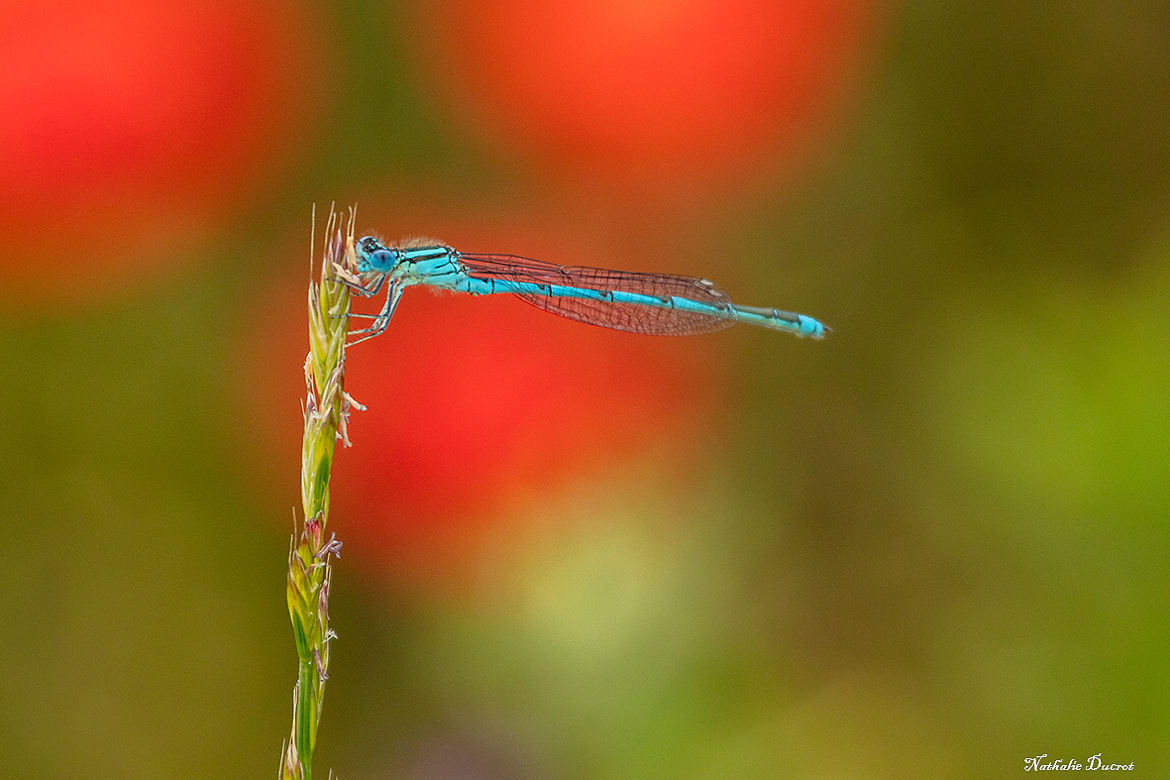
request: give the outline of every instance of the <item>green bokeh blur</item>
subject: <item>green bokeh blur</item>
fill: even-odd
[[[836,331],[820,345],[740,329],[719,337],[731,356],[733,400],[699,480],[657,485],[652,461],[545,496],[523,534],[484,551],[485,588],[457,598],[362,576],[345,557],[336,567],[330,614],[337,633],[315,768],[348,777],[999,777],[1021,772],[1029,756],[1134,763],[1139,777],[1170,773],[1170,678],[1164,658],[1170,539],[1170,225],[1170,79],[1164,40],[1170,17],[1163,2],[1031,4],[906,2],[892,9],[834,134],[800,172],[695,228],[696,240],[743,257],[785,257],[782,266],[734,268],[742,289],[785,290],[785,305],[824,317]],[[375,3],[327,9],[338,72],[328,86],[335,103],[314,148],[201,252],[212,262],[119,299],[71,310],[20,310],[0,321],[3,492],[9,529],[2,579],[7,630],[0,657],[7,679],[0,775],[15,777],[258,777],[274,773],[289,723],[296,660],[282,590],[294,495],[264,496],[239,453],[252,431],[242,413],[299,416],[253,396],[237,361],[277,251],[308,231],[308,203],[368,196],[396,176],[475,199],[534,186],[446,121]]]

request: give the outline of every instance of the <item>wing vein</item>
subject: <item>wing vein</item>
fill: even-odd
[[[717,312],[724,311],[731,315],[732,305],[726,293],[707,280],[687,276],[623,271],[581,266],[561,266],[528,258],[499,254],[461,253],[459,259],[469,277],[480,279],[497,279],[541,285],[559,285],[606,293],[631,293],[654,297],[665,303],[674,297],[712,308],[711,314],[685,309],[586,297],[557,296],[537,293],[517,293],[517,297],[536,307],[569,319],[618,330],[643,334],[686,335],[720,330],[734,324],[734,318],[721,318]]]

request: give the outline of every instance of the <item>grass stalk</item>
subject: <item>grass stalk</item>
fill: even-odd
[[[311,276],[308,295],[309,349],[304,368],[307,391],[303,412],[304,428],[302,451],[302,512],[290,544],[287,601],[298,658],[298,673],[293,695],[293,716],[290,736],[282,747],[281,779],[312,780],[312,761],[328,675],[330,641],[336,636],[329,626],[328,605],[332,574],[331,559],[339,556],[341,544],[332,533],[326,538],[329,507],[329,483],[336,442],[348,447],[347,420],[351,407],[362,408],[344,392],[345,350],[349,321],[350,289],[337,280],[337,268],[354,268],[354,212],[351,208],[345,232],[341,230],[339,214],[331,208],[325,231],[325,237],[317,282]],[[311,270],[316,261],[311,247]]]

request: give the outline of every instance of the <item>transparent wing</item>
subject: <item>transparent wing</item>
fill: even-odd
[[[730,316],[733,309],[727,294],[706,280],[684,276],[611,270],[578,266],[562,266],[522,257],[498,254],[460,253],[460,260],[469,276],[480,279],[497,279],[543,285],[555,284],[606,293],[633,293],[662,299],[681,298],[711,307],[714,311],[710,314],[673,308],[609,300],[517,292],[518,297],[535,306],[560,316],[586,323],[639,334],[686,335],[721,330],[733,324],[735,320],[721,318],[719,312],[725,311]]]

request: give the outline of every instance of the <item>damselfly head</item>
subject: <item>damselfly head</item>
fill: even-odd
[[[358,273],[376,272],[385,273],[392,271],[399,261],[399,250],[385,247],[378,239],[372,236],[364,236],[358,241],[357,250]]]

